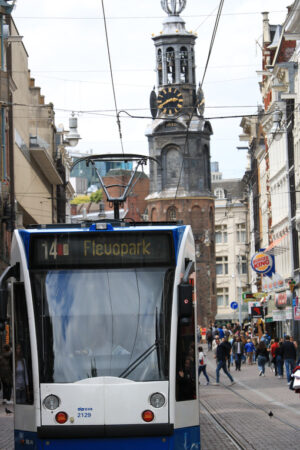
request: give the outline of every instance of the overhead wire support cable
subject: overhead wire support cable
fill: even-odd
[[[201,88],[202,88],[204,80],[208,66],[214,43],[218,27],[222,11],[223,6],[224,4],[224,0],[220,0],[220,2],[218,12],[217,14],[214,28],[210,45],[207,59],[203,75],[201,83]]]
[[[116,115],[119,134],[122,152],[124,155],[124,149],[122,135],[121,124],[119,115],[118,111],[116,95],[115,88],[113,73],[112,66],[110,49],[109,44],[108,34],[107,27],[105,11],[104,4],[104,0],[101,0],[103,15],[103,19],[105,32],[107,49],[109,62],[111,80],[113,93],[115,107],[115,111]]]

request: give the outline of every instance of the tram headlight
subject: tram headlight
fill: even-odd
[[[45,398],[43,403],[44,403],[45,408],[50,409],[48,410],[53,410],[57,409],[60,403],[60,399],[56,396],[54,395],[50,395]]]
[[[155,408],[159,408],[163,407],[166,401],[166,400],[163,394],[159,393],[155,393],[151,395],[150,400],[150,404]]]

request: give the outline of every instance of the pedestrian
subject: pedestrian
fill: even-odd
[[[279,375],[278,374],[278,371],[276,361],[276,348],[279,348],[279,338],[275,338],[274,340],[271,340],[270,352],[271,360],[271,369],[272,371],[275,370],[275,376]]]
[[[236,369],[235,370],[241,371],[241,365],[242,359],[244,352],[244,345],[240,337],[238,336],[236,339],[236,340],[233,345],[232,349],[234,356]]]
[[[206,339],[208,346],[208,351],[211,351],[212,350],[213,334],[211,326],[210,329],[209,327],[206,333]]]
[[[225,336],[223,340],[224,344],[226,347],[228,354],[229,355],[227,359],[227,363],[228,371],[230,371],[230,367],[231,357],[232,347],[229,341],[228,336]]]
[[[208,385],[210,381],[206,371],[206,356],[203,351],[203,347],[201,346],[198,347],[199,355],[199,370],[198,368],[199,383],[200,385],[200,375],[202,371],[207,381],[207,385]]]
[[[216,383],[214,383],[215,386],[219,386],[220,370],[223,369],[224,373],[227,375],[230,380],[232,385],[234,384],[234,380],[231,375],[228,371],[226,366],[226,362],[229,356],[227,348],[223,341],[221,344],[219,338],[215,340],[217,345],[216,352],[216,359],[217,363],[216,374]]]
[[[265,365],[268,360],[269,356],[269,352],[268,352],[264,341],[261,341],[258,345],[256,352],[257,361],[258,365],[259,372],[259,376],[265,376]]]
[[[282,348],[282,344],[283,344],[282,340],[280,340],[279,345],[275,350],[276,365],[277,369],[278,377],[280,380],[283,376],[283,365]]]
[[[3,404],[12,404],[11,397],[13,383],[12,376],[12,353],[11,349],[9,345],[4,345],[2,354],[0,358],[0,376],[2,384],[3,392]]]
[[[282,345],[282,355],[284,362],[288,384],[290,383],[291,379],[291,373],[294,369],[296,366],[296,350],[295,345],[291,342],[290,341],[290,336],[286,334],[284,343]]]
[[[250,338],[248,338],[244,348],[245,352],[247,357],[248,365],[252,365],[253,363],[253,352],[255,352],[255,347],[253,343]]]

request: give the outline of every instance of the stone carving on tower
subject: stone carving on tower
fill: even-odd
[[[186,30],[185,23],[180,14],[186,6],[187,0],[161,0],[161,6],[168,15],[164,20],[162,31],[153,37],[156,55],[156,86],[150,94],[150,109],[153,120],[146,131],[150,155],[158,160],[159,164],[150,164],[150,193],[147,198],[149,221],[181,220],[186,224],[191,224],[196,242],[197,266],[198,322],[203,325],[214,319],[215,307],[215,266],[214,243],[214,201],[211,189],[210,160],[210,137],[212,133],[211,125],[204,117],[204,94],[201,86],[196,86],[196,72],[194,48],[197,37],[195,33]]]

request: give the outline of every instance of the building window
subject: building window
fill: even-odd
[[[242,224],[237,224],[236,226],[237,232],[236,230],[237,242],[241,243],[245,243],[246,241],[246,224],[244,223]]]
[[[229,305],[229,289],[226,287],[222,287],[224,288],[217,288],[217,306],[220,307],[225,307]]]
[[[228,273],[228,258],[227,256],[223,256],[221,257],[217,257],[216,260],[216,275],[227,275]]]
[[[226,243],[228,242],[227,229],[227,225],[216,225],[215,228],[215,243],[218,244],[222,243]]]
[[[180,81],[184,83],[188,83],[189,82],[188,75],[188,52],[186,47],[181,47],[180,50]]]
[[[167,221],[176,221],[176,208],[174,207],[169,207],[167,211]]]
[[[237,273],[240,274],[247,274],[247,260],[245,255],[238,255],[237,258]]]
[[[214,194],[217,198],[218,199],[224,199],[224,197],[225,199],[224,190],[220,188],[216,188],[218,189],[215,189]]]
[[[162,53],[161,49],[158,49],[157,56],[157,65],[158,77],[159,85],[163,84],[162,83]]]
[[[167,71],[168,83],[175,83],[175,53],[173,48],[172,47],[168,47],[166,53],[167,67]]]

